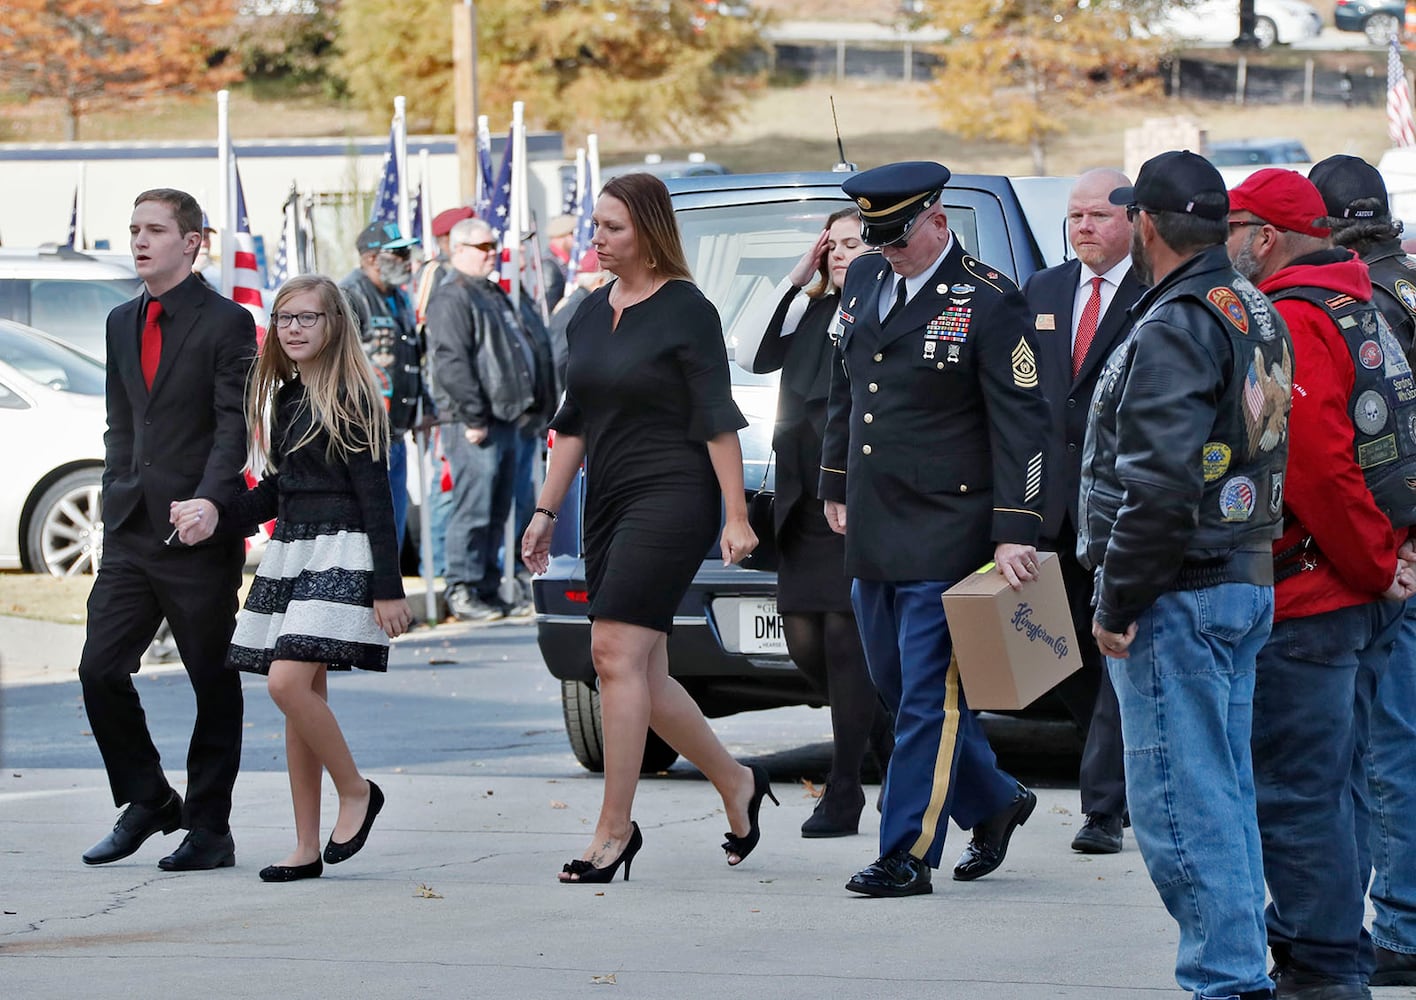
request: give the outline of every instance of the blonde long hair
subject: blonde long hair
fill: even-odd
[[[358,320],[343,291],[330,279],[321,275],[302,275],[288,279],[276,293],[271,312],[271,322],[251,378],[246,405],[248,425],[252,430],[252,450],[268,467],[275,468],[271,430],[277,392],[298,375],[306,388],[306,403],[312,413],[311,430],[291,448],[292,452],[310,442],[322,429],[329,434],[328,460],[368,450],[376,460],[387,456],[390,434],[386,411],[358,337]],[[275,318],[292,296],[311,291],[318,293],[325,316],[326,343],[314,362],[299,370],[280,343]]]

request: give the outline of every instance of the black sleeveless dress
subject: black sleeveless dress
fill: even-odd
[[[721,495],[705,444],[711,437],[748,425],[732,398],[727,356],[717,310],[690,281],[670,281],[647,299],[623,310],[616,329],[608,296],[611,285],[596,291],[577,311],[568,328],[567,397],[551,425],[559,433],[582,437],[586,446],[586,506],[583,530],[590,618],[602,617],[670,633],[674,615],[696,572],[716,540],[721,522]]]

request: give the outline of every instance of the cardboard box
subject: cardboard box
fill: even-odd
[[[1055,553],[1039,553],[1039,578],[1015,592],[991,562],[944,593],[942,599],[969,708],[979,710],[1022,709],[1082,666],[1059,563]]]

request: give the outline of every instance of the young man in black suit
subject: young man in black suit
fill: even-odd
[[[1082,668],[1058,686],[1057,692],[1086,737],[1079,778],[1081,808],[1087,819],[1072,841],[1072,850],[1100,854],[1120,852],[1126,807],[1122,740],[1117,702],[1091,633],[1093,576],[1077,562],[1076,549],[1079,478],[1088,411],[1098,375],[1110,353],[1132,328],[1129,310],[1144,289],[1130,265],[1131,226],[1122,207],[1109,204],[1110,191],[1131,185],[1127,176],[1113,169],[1097,169],[1081,174],[1068,197],[1066,236],[1077,258],[1033,274],[1021,289],[1032,311],[1042,362],[1039,366],[1052,415],[1053,438],[1042,548],[1057,551],[1076,629]]]
[[[110,312],[107,323],[107,423],[103,482],[104,556],[89,600],[87,635],[79,670],[88,717],[106,767],[116,806],[127,805],[112,832],[82,855],[86,865],[106,864],[132,855],[153,833],[190,830],[176,851],[158,862],[167,871],[209,869],[234,865],[234,846],[228,826],[232,790],[239,766],[243,702],[238,674],[225,666],[244,558],[243,539],[221,535],[190,548],[179,543],[169,522],[169,504],[177,499],[204,498],[220,509],[242,488],[247,449],[243,388],[256,348],[252,314],[213,290],[191,270],[202,239],[202,211],[190,194],[168,188],[139,194],[131,217],[130,245],[144,292]],[[186,804],[166,780],[132,677],[162,618],[167,618],[195,693],[197,713],[189,749]]]

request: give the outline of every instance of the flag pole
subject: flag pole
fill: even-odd
[[[219,201],[221,224],[221,249],[220,292],[225,298],[231,298],[234,280],[236,212],[233,178],[234,167],[229,129],[229,91],[223,89],[217,93],[218,120]]]
[[[435,569],[433,559],[433,535],[430,498],[433,494],[434,484],[440,479],[439,470],[434,463],[430,429],[420,429],[415,435],[418,457],[420,505],[419,534],[420,561],[425,588],[424,616],[428,625],[436,625],[438,620]],[[419,151],[420,176],[421,225],[422,233],[416,234],[422,241],[424,267],[428,267],[436,243],[431,226],[430,150],[424,148]],[[421,416],[423,403],[420,397],[418,410]]]
[[[397,218],[400,233],[406,238],[412,235],[409,230],[410,224],[410,210],[408,190],[406,116],[406,97],[396,96],[394,102],[395,158],[399,180]]]

